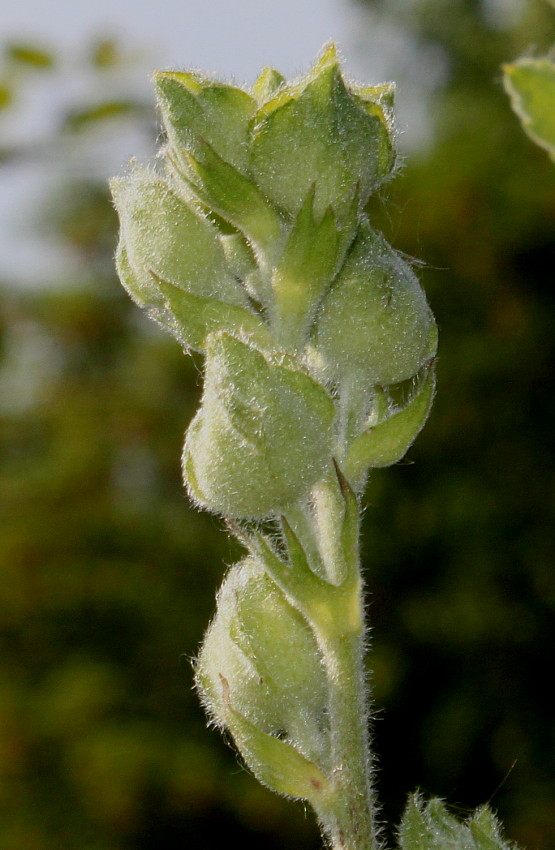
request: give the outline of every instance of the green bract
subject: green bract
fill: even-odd
[[[402,459],[418,433],[424,425],[429,413],[433,400],[435,388],[435,375],[432,368],[428,368],[424,377],[420,380],[406,405],[394,410],[387,402],[383,405],[375,404],[375,414],[372,421],[368,423],[368,427],[355,438],[349,447],[345,462],[345,473],[356,485],[368,467],[381,467],[388,466]]]

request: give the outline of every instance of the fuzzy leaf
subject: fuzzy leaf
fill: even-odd
[[[551,158],[555,161],[555,63],[547,58],[538,59],[525,58],[504,66],[504,85],[511,99],[513,109],[520,118],[525,131],[536,143],[548,151]]]

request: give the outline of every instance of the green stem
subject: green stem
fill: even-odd
[[[320,648],[328,680],[328,705],[331,742],[331,791],[316,809],[324,832],[334,850],[378,850],[379,844],[375,819],[375,805],[371,782],[371,763],[368,724],[368,691],[364,670],[364,649],[365,625],[358,545],[349,548],[345,537],[346,505],[344,501],[342,513],[337,510],[337,499],[322,502],[317,518],[318,527],[312,539],[322,540],[322,530],[325,525],[325,538],[335,540],[341,567],[332,572],[341,575],[341,582],[328,582],[326,616],[308,615]]]
[[[356,635],[324,638],[324,659],[330,683],[329,698],[330,724],[332,740],[332,755],[334,796],[326,810],[318,813],[325,831],[329,837],[333,850],[377,850],[378,844],[374,819],[374,800],[371,786],[367,698],[363,669],[363,633]]]

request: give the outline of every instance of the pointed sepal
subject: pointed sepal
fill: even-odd
[[[273,96],[280,87],[285,84],[285,78],[276,69],[269,67],[265,67],[260,74],[253,87],[253,93],[259,105],[265,103],[269,98]]]
[[[399,850],[432,850],[429,844],[429,831],[428,824],[424,816],[420,799],[418,795],[414,795],[410,797],[404,812],[399,831]]]
[[[486,805],[478,808],[469,821],[469,827],[475,844],[476,850],[518,850],[515,846],[507,843],[503,838],[499,822],[489,807]]]
[[[502,838],[498,822],[487,806],[481,807],[465,821],[461,821],[449,813],[442,800],[435,798],[425,802],[420,795],[416,794],[411,796],[405,810],[399,831],[399,850],[517,850],[516,846]]]
[[[347,578],[352,578],[358,576],[358,563],[360,520],[360,512],[357,496],[334,457],[333,462],[341,493],[344,503],[344,512],[341,527],[341,547],[347,567]]]
[[[278,213],[271,206],[257,185],[233,166],[220,157],[212,146],[203,139],[199,139],[197,156],[188,150],[184,154],[187,167],[183,174],[189,186],[206,208],[215,212],[245,235],[260,261],[268,263],[273,259],[280,245],[282,227]]]
[[[308,759],[289,742],[263,732],[237,712],[230,710],[228,714],[231,734],[247,765],[259,782],[276,792],[292,798],[305,799],[317,809],[331,790],[331,784],[329,779],[318,765]]]
[[[209,298],[187,292],[154,275],[167,307],[166,315],[172,316],[166,322],[176,337],[185,347],[204,352],[207,335],[219,331],[225,331],[239,337],[250,341],[260,348],[270,350],[273,344],[268,328],[261,318],[250,309],[213,298]]]
[[[309,327],[318,304],[333,278],[341,261],[342,236],[338,228],[333,210],[330,206],[321,217],[314,214],[314,203],[315,185],[310,190],[297,215],[289,235],[282,255],[272,277],[272,287],[274,298],[274,309],[279,337],[293,344],[302,342],[305,330]]]
[[[193,73],[168,71],[155,72],[154,81],[160,107],[170,146],[178,160],[182,161],[183,151],[187,149],[198,154],[199,139],[205,139],[224,160],[240,169],[245,167],[248,157],[249,123],[256,108],[256,101],[244,90],[208,79]]]

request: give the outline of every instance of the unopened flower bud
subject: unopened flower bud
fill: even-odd
[[[285,506],[304,495],[322,474],[330,460],[332,447],[333,402],[321,385],[297,368],[270,360],[254,348],[225,333],[218,333],[208,336],[205,385],[201,408],[192,422],[186,436],[183,459],[184,474],[192,497],[207,509],[237,518],[262,518],[282,512]]]
[[[330,45],[322,54],[310,73],[297,82],[280,88],[274,96],[261,106],[255,116],[251,160],[252,172],[266,195],[279,207],[291,214],[297,213],[311,186],[315,184],[315,213],[321,217],[330,204],[339,214],[345,213],[357,193],[362,207],[372,190],[389,175],[394,161],[389,113],[381,91],[347,86],[342,76],[334,46]]]
[[[247,764],[259,779],[278,791],[301,797],[311,796],[326,781],[321,768],[326,767],[329,757],[329,730],[327,726],[327,682],[316,641],[301,614],[291,606],[257,560],[247,558],[230,571],[219,593],[217,613],[207,632],[196,667],[197,685],[208,712],[217,723],[231,732]]]
[[[147,304],[161,300],[152,274],[185,290],[201,295],[223,299],[242,306],[247,304],[245,293],[227,268],[224,253],[217,230],[210,222],[188,206],[163,180],[138,168],[129,177],[112,179],[111,187],[121,224],[121,238],[126,250],[129,263],[137,282],[137,291],[131,295]]]
[[[196,74],[176,72],[158,72],[155,76],[155,84],[169,143],[167,157],[177,176],[208,210],[212,210],[243,232],[264,256],[271,254],[272,244],[280,237],[280,222],[276,211],[271,208],[259,188],[250,177],[247,169],[250,140],[250,121],[256,109],[256,100],[243,90],[203,78]]]
[[[351,375],[358,376],[367,386],[395,384],[412,377],[434,356],[437,341],[435,322],[418,279],[406,261],[388,245],[381,235],[371,230],[368,224],[364,222],[338,276],[323,302],[317,325],[315,340],[316,346],[324,360],[328,375],[333,379],[341,380]]]
[[[131,176],[112,180],[111,187],[121,223],[121,232],[117,255],[118,271],[123,284],[136,302],[148,309],[152,316],[166,326],[185,346],[203,350],[205,335],[218,328],[252,335],[260,344],[264,339],[265,327],[262,321],[250,308],[247,294],[230,267],[217,229],[205,218],[186,204],[167,183],[146,171],[136,170]]]

